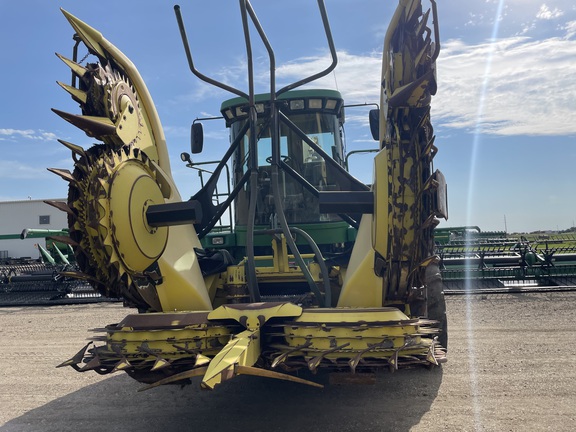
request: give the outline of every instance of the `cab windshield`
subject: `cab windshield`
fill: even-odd
[[[341,190],[322,156],[298,136],[292,129],[282,123],[280,130],[280,150],[281,158],[285,163],[319,191],[328,190]],[[319,214],[318,199],[297,180],[287,172],[280,170],[280,189],[281,199],[288,223],[309,223],[338,220],[338,216],[329,214]],[[333,114],[307,113],[290,116],[290,120],[327,154],[339,164],[343,166],[343,147],[341,139],[339,119]],[[270,225],[270,219],[275,213],[273,196],[270,182],[272,149],[271,144],[271,132],[264,119],[258,119],[257,131],[258,189],[256,225]],[[234,183],[238,181],[247,170],[249,153],[249,131],[244,137],[234,157]],[[236,224],[246,225],[248,213],[247,190],[250,186],[246,184],[244,188],[238,195],[236,205]],[[232,141],[245,124],[245,120],[234,123],[231,127]]]

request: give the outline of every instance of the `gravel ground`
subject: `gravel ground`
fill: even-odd
[[[576,333],[573,325],[576,307],[576,293],[548,293],[544,294],[453,296],[447,298],[450,330],[449,361],[442,368],[409,370],[379,374],[374,385],[360,384],[330,385],[321,390],[296,384],[243,376],[224,383],[212,392],[201,391],[194,385],[183,388],[170,386],[137,393],[141,385],[123,374],[102,377],[94,373],[76,373],[70,368],[54,369],[55,365],[73,355],[90,335],[87,330],[120,321],[129,311],[116,304],[101,304],[69,306],[0,308],[0,431],[156,431],[169,432],[204,428],[212,431],[448,431],[576,431]],[[320,381],[327,382],[326,377],[318,377]]]

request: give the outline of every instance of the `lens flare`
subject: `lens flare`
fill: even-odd
[[[467,221],[466,225],[472,225],[473,203],[477,158],[482,135],[484,108],[487,95],[494,52],[504,5],[504,0],[499,0],[495,16],[490,43],[490,47],[486,61],[482,83],[480,90],[478,104],[476,125],[474,131],[469,176],[469,184],[467,202]],[[474,332],[474,319],[471,301],[471,297],[468,293],[466,305],[466,313],[468,350],[468,360],[469,364],[471,393],[473,406],[475,430],[482,430],[481,410],[479,400],[476,355],[476,349],[473,336]],[[465,290],[470,291],[471,287],[470,266],[466,264]],[[470,250],[470,236],[466,236],[466,250]]]

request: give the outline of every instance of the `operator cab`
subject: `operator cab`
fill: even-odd
[[[221,106],[221,113],[230,131],[230,148],[221,161],[214,161],[218,166],[204,187],[192,199],[201,203],[204,215],[202,225],[195,226],[204,247],[228,248],[237,257],[243,257],[250,238],[258,253],[269,254],[270,240],[263,232],[284,225],[305,231],[323,253],[338,253],[349,249],[356,236],[357,222],[362,214],[350,191],[368,191],[368,187],[348,173],[343,138],[344,102],[340,92],[332,90],[294,90],[281,93],[273,103],[269,94],[254,95],[254,112],[249,120],[249,103],[246,98],[238,97],[224,101]],[[203,140],[201,123],[194,123],[192,130],[192,153],[200,152]],[[228,176],[229,191],[223,203],[217,188],[217,177],[225,169]],[[346,192],[343,196],[350,197],[350,201],[339,207],[325,206],[328,194]],[[230,216],[231,226],[217,227],[215,223],[225,210],[233,208]],[[295,241],[308,252],[308,243],[300,238]],[[188,154],[183,154],[188,165],[193,166]],[[251,148],[255,149],[256,155],[251,155]],[[278,158],[274,162],[273,154]]]
[[[325,156],[333,159],[339,165],[344,167],[344,145],[342,139],[342,126],[344,122],[343,100],[339,92],[331,90],[298,90],[282,94],[277,101],[280,111],[303,133],[323,151],[324,155],[305,142],[300,134],[285,122],[280,121],[280,150],[281,168],[279,177],[281,200],[288,224],[306,224],[341,220],[337,215],[320,213],[317,197],[307,189],[307,183],[319,191],[330,191],[341,190],[341,186],[326,163]],[[255,225],[270,226],[274,223],[271,219],[276,212],[271,184],[272,146],[272,131],[270,123],[270,98],[268,94],[255,96],[255,106],[257,111],[258,187]],[[248,120],[248,102],[243,98],[234,98],[224,102],[220,108],[230,130],[230,139],[232,143],[243,130]],[[236,185],[248,169],[250,130],[248,130],[241,139],[240,143],[232,158],[233,184]],[[240,226],[247,226],[249,187],[246,183],[237,195],[235,209],[235,225]]]

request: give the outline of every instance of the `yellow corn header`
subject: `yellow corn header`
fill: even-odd
[[[401,0],[392,18],[384,43],[381,81],[373,83],[381,89],[379,108],[371,112],[371,128],[379,146],[374,160],[372,185],[363,184],[348,172],[342,137],[344,102],[338,91],[298,88],[333,71],[338,62],[323,1],[318,2],[333,63],[328,68],[298,82],[276,90],[274,53],[249,1],[240,2],[247,51],[249,91],[238,90],[196,70],[179,6],[175,11],[190,69],[199,78],[236,95],[222,104],[222,119],[230,131],[231,145],[217,164],[212,176],[190,200],[183,201],[172,177],[166,141],[158,115],[144,81],[131,61],[96,30],[64,10],[78,44],[83,43],[95,61],[81,62],[58,55],[73,72],[72,84],[59,83],[80,106],[81,114],[53,111],[100,142],[88,149],[60,140],[72,153],[74,170],[49,169],[69,183],[68,201],[49,203],[68,213],[70,241],[81,271],[73,276],[89,281],[103,296],[120,297],[135,311],[119,323],[109,325],[76,355],[60,365],[104,374],[122,371],[151,387],[173,383],[183,384],[198,376],[204,389],[243,373],[319,386],[294,375],[297,370],[345,372],[370,371],[418,365],[437,365],[445,360],[447,337],[445,306],[432,233],[440,217],[447,218],[445,181],[441,173],[433,170],[432,160],[437,151],[430,119],[430,100],[436,91],[435,62],[440,49],[435,3],[424,12],[420,0]],[[270,56],[270,93],[254,94],[249,22],[255,27]],[[216,186],[222,173],[229,174],[230,190],[222,200]],[[200,152],[203,141],[201,125],[194,124],[192,151]],[[226,228],[216,224],[230,208],[235,209]],[[182,159],[192,168],[197,168],[186,153]]]

